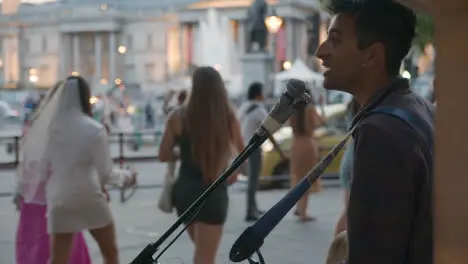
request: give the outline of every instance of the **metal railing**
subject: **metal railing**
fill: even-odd
[[[149,154],[148,151],[142,150],[142,146],[157,148],[159,145],[162,134],[160,131],[153,131],[149,132],[139,132],[127,133],[123,132],[115,133],[111,133],[109,137],[109,144],[111,151],[111,156],[115,163],[119,163],[122,167],[126,161],[153,160],[157,160],[157,156],[156,152],[151,152],[154,154]],[[13,169],[18,165],[19,161],[21,148],[20,145],[21,136],[17,135],[13,136],[0,136],[0,162],[0,169]],[[5,149],[1,152],[1,148]],[[114,151],[117,149],[117,153]],[[142,153],[139,156],[138,153]]]
[[[109,136],[109,147],[113,161],[121,167],[119,168],[124,168],[127,164],[132,162],[153,161],[158,161],[157,153],[162,135],[162,131],[145,131],[143,132],[123,132],[111,133]],[[20,159],[21,145],[21,138],[18,134],[14,136],[0,136],[0,170],[14,170],[18,164]],[[135,192],[137,186],[127,191],[125,188],[119,188],[120,194],[120,201],[124,202],[132,197]],[[275,181],[284,181],[290,177],[287,175],[272,175],[270,180]],[[326,175],[325,179],[338,179],[337,175]],[[2,147],[4,147],[4,151],[1,151]],[[321,147],[322,151],[325,148]]]
[[[157,149],[159,145],[162,134],[160,131],[142,132],[124,133],[126,132],[112,133],[109,136],[109,146],[112,158],[114,162],[119,164],[120,168],[124,168],[127,162],[136,161],[157,161]],[[21,148],[20,144],[21,136],[16,135],[14,136],[0,136],[0,169],[7,170],[14,170],[19,165]],[[137,186],[136,185],[128,190],[119,186],[120,200],[123,203],[132,197],[136,190]],[[151,151],[147,151],[149,145]],[[2,146],[5,151],[1,151]]]

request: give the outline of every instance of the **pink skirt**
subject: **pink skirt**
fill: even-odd
[[[49,236],[47,232],[46,206],[34,204],[27,204],[22,202],[21,207],[20,218],[17,232],[16,245],[16,264],[47,264],[49,259],[50,252],[49,241]],[[75,235],[73,246],[68,264],[91,264],[89,252],[82,232]]]

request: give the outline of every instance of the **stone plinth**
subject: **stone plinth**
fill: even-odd
[[[267,95],[271,94],[273,87],[271,79],[271,75],[273,72],[273,56],[268,53],[253,53],[245,54],[241,59],[242,64],[241,65],[242,68],[241,71],[243,75],[243,87],[246,91],[251,83],[256,82],[261,82],[264,86],[264,94]]]

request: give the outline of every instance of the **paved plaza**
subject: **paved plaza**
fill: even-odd
[[[336,187],[325,187],[321,193],[311,196],[310,213],[318,217],[318,222],[300,223],[290,213],[266,239],[262,252],[268,264],[303,264],[324,264],[327,250],[332,238],[334,226],[342,208],[342,191]],[[139,183],[143,186],[150,186],[154,188],[142,188],[137,190],[130,200],[122,204],[119,200],[119,194],[117,190],[111,191],[112,199],[111,205],[117,227],[117,235],[121,259],[121,263],[129,263],[148,243],[157,239],[171,224],[176,219],[175,215],[168,215],[159,211],[157,207],[157,201],[162,189],[157,187],[162,185],[165,168],[164,164],[154,163],[144,163],[135,165],[140,174]],[[240,183],[230,188],[230,206],[228,219],[218,257],[218,264],[229,263],[228,258],[229,251],[232,244],[248,225],[244,222],[245,210],[245,185]],[[11,202],[11,197],[0,197],[0,219],[2,219],[0,227],[0,264],[14,264],[14,238],[18,216]],[[185,233],[166,253],[160,260],[162,264],[192,264],[193,247]],[[258,196],[260,205],[267,210],[286,194],[285,190],[260,191]],[[102,263],[96,244],[87,234],[88,242],[92,255],[93,263]],[[3,193],[9,189],[4,187],[8,182],[12,183],[14,179],[14,172],[0,171]]]

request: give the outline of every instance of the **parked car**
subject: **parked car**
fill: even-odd
[[[12,108],[10,104],[4,101],[0,101],[0,126],[13,123],[15,124],[19,124],[20,120],[20,116],[19,111],[16,110]]]
[[[323,157],[337,144],[343,139],[346,132],[345,127],[345,116],[347,108],[347,104],[335,104],[324,106],[325,115],[327,118],[327,123],[323,126],[315,130],[314,135],[319,145],[321,158]],[[289,186],[289,160],[282,160],[279,154],[275,151],[271,142],[268,140],[262,145],[263,159],[260,182],[261,188],[284,188]],[[291,126],[284,126],[273,135],[275,139],[288,157],[291,146],[293,133]],[[343,155],[343,150],[325,171],[321,178],[337,178],[339,171],[341,159]],[[241,175],[238,181],[248,181],[248,176]],[[318,112],[321,113],[320,108],[316,108]]]

